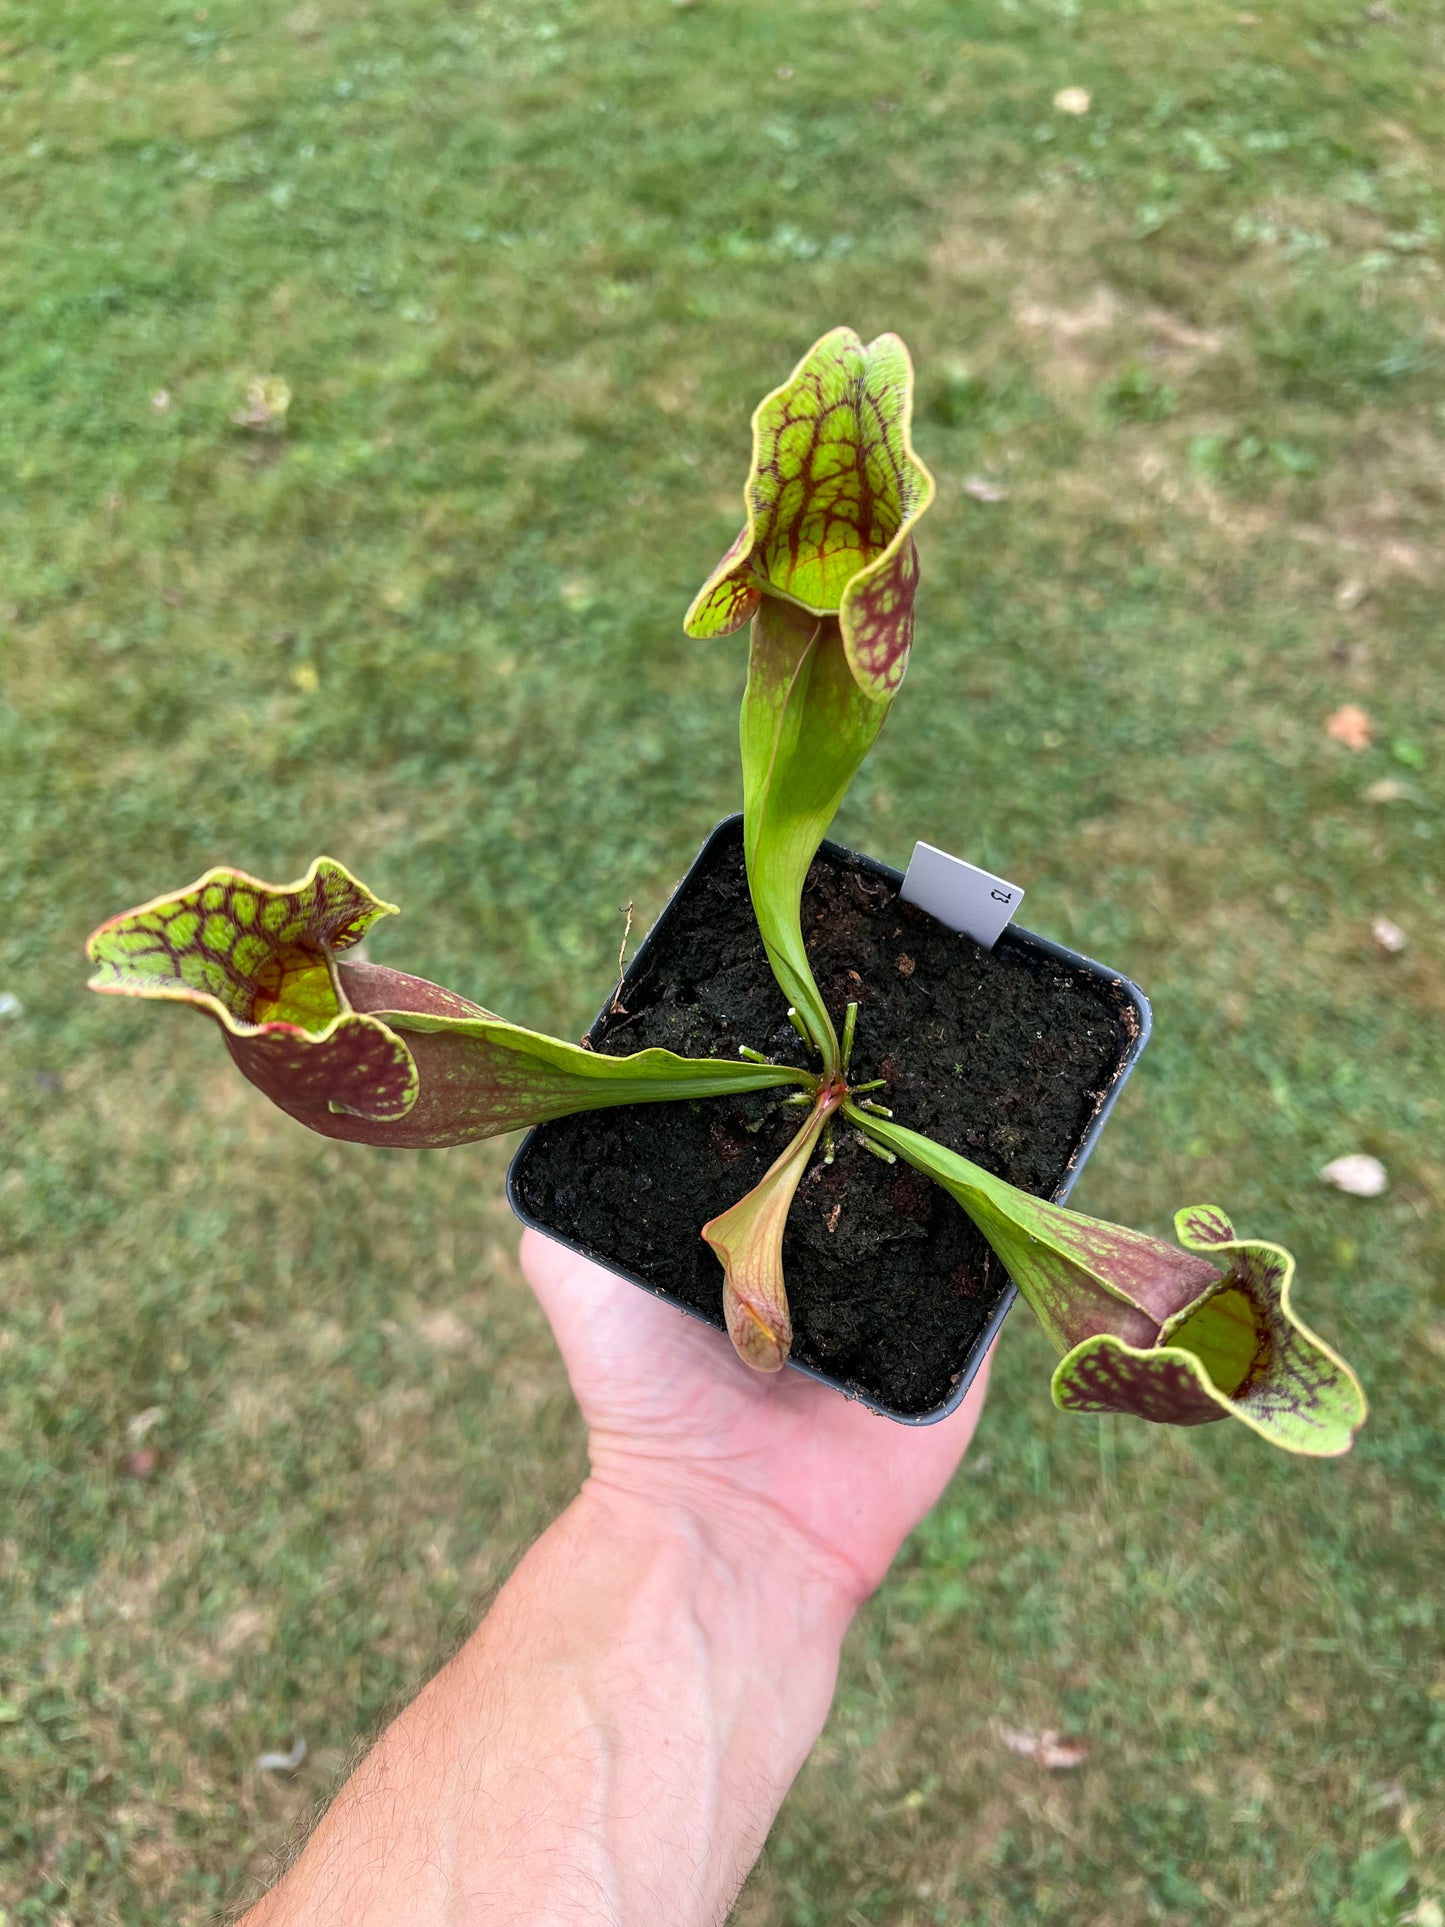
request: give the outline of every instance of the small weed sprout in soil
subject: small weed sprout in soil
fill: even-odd
[[[520,1028],[450,991],[389,968],[345,959],[375,921],[393,910],[324,856],[295,884],[275,887],[228,868],[104,923],[88,941],[96,990],[184,1002],[211,1015],[242,1073],[299,1122],[327,1137],[411,1149],[447,1147],[585,1110],[785,1088],[799,1115],[797,1134],[751,1192],[700,1229],[723,1265],[726,1325],[740,1358],[760,1372],[780,1369],[793,1342],[781,1255],[788,1208],[811,1158],[831,1159],[836,1132],[850,1128],[879,1158],[909,1163],[953,1196],[997,1254],[1062,1356],[1051,1386],[1063,1410],[1124,1413],[1185,1426],[1232,1415],[1282,1449],[1325,1457],[1347,1451],[1366,1411],[1354,1372],[1292,1314],[1292,1257],[1278,1245],[1239,1238],[1222,1209],[1197,1205],[1176,1214],[1177,1246],[1083,1216],[1023,1192],[895,1118],[877,1096],[880,1081],[849,1081],[857,1004],[849,1004],[840,1034],[817,986],[802,933],[800,903],[811,863],[902,682],[911,646],[918,563],[913,529],[933,498],[933,480],[911,447],[912,368],[902,341],[888,334],[866,345],[848,328],[827,333],[755,412],[745,526],[688,611],[687,633],[705,639],[750,625],[750,659],[741,717],[746,872],[756,921],[798,1041],[789,1064],[744,1045],[740,1060],[692,1058],[654,1047],[620,1058]]]

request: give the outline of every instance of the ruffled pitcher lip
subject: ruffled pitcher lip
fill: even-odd
[[[683,623],[685,632],[698,638],[730,633],[751,618],[763,596],[777,597],[821,619],[837,616],[849,661],[859,685],[884,700],[891,696],[901,680],[911,645],[912,607],[917,578],[915,526],[936,498],[936,483],[912,442],[913,366],[906,345],[894,334],[884,332],[866,345],[851,327],[832,329],[807,349],[786,380],[762,398],[751,418],[751,458],[744,494],[745,525],[693,599]],[[762,476],[773,462],[764,449],[773,411],[800,391],[829,352],[868,354],[882,347],[899,359],[904,400],[885,431],[898,434],[900,458],[898,469],[917,493],[910,507],[900,503],[899,524],[885,543],[845,581],[834,601],[811,600],[775,582],[758,560],[764,537]],[[777,478],[781,488],[792,478]]]
[[[265,1035],[289,1035],[319,1044],[327,1041],[353,1012],[338,973],[336,955],[362,941],[370,928],[382,916],[400,914],[397,906],[375,896],[335,859],[319,855],[300,879],[276,885],[232,866],[215,866],[187,887],[164,893],[104,921],[87,938],[84,951],[91,962],[100,965],[86,987],[99,993],[188,1005],[212,1016],[229,1036],[243,1040]],[[231,911],[237,894],[269,905],[314,893],[321,879],[334,879],[355,895],[356,914],[324,936],[296,923],[295,917],[259,938],[271,958],[284,949],[310,950],[326,966],[337,1005],[336,1013],[325,1026],[314,1030],[286,1019],[240,1019],[221,996],[182,979],[124,974],[127,957],[164,954],[174,957],[204,936],[206,918]],[[107,939],[130,928],[142,935],[147,919],[157,922],[153,943],[112,958],[105,955]],[[197,926],[185,945],[172,945],[168,933],[174,922],[194,916]],[[208,909],[206,894],[214,889],[230,894]],[[234,938],[225,955],[235,949]]]
[[[1368,1402],[1357,1374],[1343,1357],[1298,1317],[1291,1299],[1296,1264],[1288,1249],[1271,1241],[1241,1238],[1221,1208],[1204,1204],[1178,1211],[1174,1225],[1181,1244],[1226,1265],[1220,1284],[1164,1322],[1156,1345],[1137,1347],[1115,1333],[1099,1331],[1062,1357],[1051,1380],[1054,1402],[1061,1410],[1126,1413],[1154,1422],[1195,1425],[1230,1416],[1276,1447],[1304,1456],[1325,1459],[1344,1456],[1368,1418]],[[1214,1301],[1232,1293],[1251,1309],[1255,1353],[1221,1384],[1205,1355],[1177,1339]]]

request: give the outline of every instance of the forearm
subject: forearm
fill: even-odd
[[[524,1558],[476,1634],[389,1729],[338,1798],[290,1875],[247,1919],[245,1927],[411,1927],[542,1927],[542,1923],[697,1927],[722,1921],[829,1709],[841,1641],[857,1594],[846,1573],[833,1573],[779,1528],[758,1537],[721,1509],[656,1502],[592,1483]]]

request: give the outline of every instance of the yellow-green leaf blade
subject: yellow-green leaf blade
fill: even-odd
[[[759,610],[753,624],[748,680],[741,712],[740,735],[744,781],[744,842],[750,893],[770,964],[788,1002],[796,1007],[829,1072],[838,1066],[838,1041],[809,962],[800,923],[801,896],[810,865],[852,779],[882,725],[888,706],[864,694],[848,669],[836,618],[818,618],[771,598]]]
[[[470,1141],[582,1111],[639,1103],[679,1101],[759,1091],[791,1085],[809,1087],[816,1081],[806,1070],[738,1059],[691,1059],[657,1047],[617,1058],[491,1018],[449,1018],[402,1010],[379,1013],[387,1026],[403,1037],[417,1061],[422,1084],[415,1112],[403,1127],[418,1148]]]

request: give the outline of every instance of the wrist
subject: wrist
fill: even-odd
[[[855,1613],[877,1583],[844,1554],[812,1533],[785,1509],[766,1498],[739,1488],[711,1467],[684,1461],[665,1463],[602,1447],[593,1439],[591,1468],[577,1502],[598,1529],[635,1542],[656,1534],[687,1553],[708,1585],[761,1612],[775,1611],[774,1602],[787,1602],[787,1616],[806,1620],[814,1636],[825,1635],[838,1649]]]
[[[603,1463],[589,1477],[566,1519],[581,1557],[586,1547],[613,1547],[626,1598],[613,1647],[614,1664],[635,1681],[629,1693],[636,1708],[651,1703],[651,1726],[666,1724],[675,1734],[674,1772],[684,1759],[711,1789],[709,1818],[698,1826],[712,1841],[730,1899],[762,1846],[780,1804],[821,1731],[832,1701],[842,1644],[859,1600],[857,1584],[832,1553],[821,1553],[793,1528],[739,1502],[738,1493],[706,1474],[639,1480],[629,1467]]]

